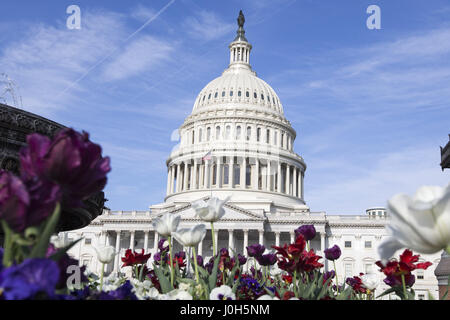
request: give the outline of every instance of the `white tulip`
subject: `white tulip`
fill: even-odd
[[[378,286],[380,282],[380,280],[378,274],[373,273],[369,273],[361,276],[362,286],[367,289],[371,291],[375,290]]]
[[[94,247],[97,253],[97,257],[100,262],[106,264],[107,264],[113,261],[116,254],[115,249],[114,247],[110,246],[102,246],[98,247]]]
[[[219,220],[225,214],[225,210],[223,209],[223,205],[229,200],[229,196],[224,200],[220,200],[219,198],[213,197],[206,202],[204,200],[200,200],[196,201],[191,204],[192,207],[195,211],[198,217],[205,221],[210,222],[214,222]]]
[[[152,224],[155,230],[163,237],[167,237],[177,230],[180,220],[180,216],[171,213],[167,213],[162,216],[162,217],[153,219]]]
[[[437,186],[426,186],[420,187],[412,198],[405,194],[400,194],[396,195],[388,201],[388,213],[392,218],[390,224],[386,227],[392,236],[380,244],[378,251],[382,260],[385,261],[392,257],[396,251],[402,248],[407,248],[420,253],[429,254],[437,252],[443,249],[450,251],[450,183],[445,189]]]
[[[202,223],[191,228],[187,228],[179,229],[175,232],[173,234],[174,238],[181,244],[184,246],[189,247],[193,247],[195,246],[203,240],[206,234],[206,227]]]
[[[226,285],[222,285],[219,287],[217,287],[213,289],[210,293],[210,300],[235,300],[236,298],[235,294],[232,292],[232,288]]]

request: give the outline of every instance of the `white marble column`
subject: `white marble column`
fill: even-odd
[[[273,178],[271,170],[271,162],[272,161],[268,160],[267,165],[267,191],[272,191],[272,180]]]
[[[294,232],[290,232],[290,242],[293,243],[294,243],[295,239],[295,233]]]
[[[182,190],[185,191],[188,189],[188,185],[189,171],[188,163],[186,161],[184,164],[183,182],[183,186]]]
[[[280,232],[275,232],[275,245],[278,246],[280,245]]]
[[[325,236],[326,236],[324,232],[322,232],[320,233],[321,241],[321,248],[320,250],[323,255],[324,252],[326,243],[325,242]]]
[[[286,184],[285,189],[286,187],[285,193],[288,195],[290,195],[290,165],[286,164]]]
[[[180,188],[181,190],[181,164],[177,164],[176,167],[176,190],[175,192],[177,193],[181,191]]]
[[[154,232],[154,252],[156,253],[158,249],[158,240],[159,242],[158,238],[159,236],[157,232],[155,230]]]
[[[207,189],[209,188],[210,179],[209,160],[205,160],[204,171],[204,188]]]
[[[133,252],[134,250],[135,234],[135,231],[130,231],[130,248]]]
[[[169,195],[170,193],[170,186],[171,182],[170,184],[171,180],[170,182],[171,176],[171,170],[169,166],[167,173],[167,184],[166,195]]]
[[[193,173],[191,181],[191,188],[192,190],[196,190],[198,188],[197,181],[197,176],[198,164],[196,160],[194,160],[193,165]]]
[[[292,195],[295,197],[297,197],[297,169],[294,165],[293,170],[293,191]]]
[[[245,229],[243,230],[244,234],[243,250],[243,254],[246,255],[247,255],[247,251],[246,249],[248,245],[248,236],[249,230],[247,229]]]
[[[258,230],[259,234],[259,244],[264,245],[264,231],[262,230]]]
[[[243,189],[247,188],[246,187],[246,166],[247,166],[246,162],[246,158],[244,157],[242,157],[242,162],[240,176],[240,187]]]
[[[144,231],[144,252],[147,253],[148,247],[148,241],[149,231]]]
[[[255,190],[259,190],[259,172],[260,168],[259,163],[259,159],[257,158],[254,160],[256,161],[255,168],[255,183],[254,188]]]
[[[229,166],[229,176],[228,180],[229,184],[229,187],[232,188],[234,187],[234,157],[230,157]]]
[[[301,199],[304,199],[304,172],[301,172],[301,176],[300,174],[301,178]]]
[[[114,266],[114,272],[119,272],[120,255],[121,255],[120,251],[121,231],[116,231],[116,243],[115,250],[116,254]]]
[[[282,177],[281,162],[278,162],[278,166],[277,183],[277,192],[280,193],[282,192],[282,187],[281,189],[282,181]]]
[[[217,188],[221,188],[222,186],[222,160],[221,162],[222,157],[217,157],[216,170],[216,186]]]
[[[231,256],[233,254],[234,246],[234,236],[233,229],[229,229],[228,232],[229,238],[228,245],[230,253]]]

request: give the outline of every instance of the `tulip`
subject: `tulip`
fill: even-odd
[[[203,240],[206,234],[206,227],[202,223],[191,228],[187,228],[179,229],[173,233],[174,238],[181,244],[186,247],[192,247],[194,257],[197,257],[195,246]],[[195,268],[197,283],[199,283],[199,279],[197,259],[194,259]]]
[[[264,245],[257,244],[253,244],[255,245],[247,246],[247,252],[249,257],[256,257],[260,256],[264,253],[266,249],[264,246]]]
[[[99,247],[94,247],[95,250],[97,254],[97,258],[102,265],[101,267],[100,282],[100,291],[102,291],[103,287],[104,268],[105,264],[107,264],[113,261],[116,254],[115,249],[114,247],[110,246],[101,246]]]
[[[361,276],[362,286],[366,288],[366,289],[370,291],[374,291],[378,286],[380,282],[379,276],[377,274],[373,273],[368,273],[370,274],[365,274]]]
[[[327,259],[333,261],[338,259],[341,255],[341,251],[338,245],[335,245],[332,247],[324,250],[325,256]]]
[[[443,249],[450,253],[450,183],[445,189],[437,186],[423,186],[418,189],[412,198],[405,194],[397,194],[388,201],[388,213],[392,218],[387,228],[391,236],[380,245],[378,251],[382,261],[385,261],[392,257],[396,251],[402,248],[408,248],[421,253],[429,254],[437,252]]]
[[[82,206],[82,200],[86,199],[93,194],[101,191],[105,186],[107,181],[106,174],[111,170],[109,157],[101,157],[102,150],[100,146],[91,142],[87,132],[79,133],[72,129],[69,128],[58,131],[52,140],[39,134],[32,134],[27,136],[27,147],[20,150],[21,176],[24,181],[37,179],[50,181],[59,185],[63,191],[63,205],[70,208]]]
[[[171,283],[173,287],[174,275],[173,263],[172,242],[172,233],[176,231],[178,227],[181,217],[168,212],[161,217],[153,219],[152,224],[156,232],[157,232],[163,237],[168,239],[169,249],[170,260],[171,278]],[[160,245],[164,246],[164,242]]]
[[[215,242],[214,227],[214,222],[219,220],[225,214],[225,210],[223,209],[223,205],[228,201],[230,197],[228,197],[224,200],[220,200],[219,198],[213,197],[206,202],[204,200],[200,200],[196,201],[191,204],[192,208],[196,211],[196,215],[205,221],[210,222],[211,226],[211,230],[213,245],[213,254],[215,257],[217,251]]]
[[[316,235],[316,231],[314,225],[304,225],[294,230],[294,231],[296,235],[301,234],[303,235],[306,241],[308,241],[312,240],[315,236]]]

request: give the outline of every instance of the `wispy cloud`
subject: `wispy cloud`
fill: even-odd
[[[230,32],[235,28],[235,24],[231,23],[227,23],[222,20],[216,13],[209,11],[205,10],[201,10],[193,16],[186,18],[183,25],[187,32],[190,36],[197,39],[201,39],[207,41],[219,38]]]

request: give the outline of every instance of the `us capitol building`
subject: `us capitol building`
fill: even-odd
[[[70,252],[92,271],[100,271],[94,246],[107,244],[115,246],[117,254],[115,261],[108,266],[107,272],[126,272],[120,259],[128,248],[154,253],[157,249],[158,237],[151,224],[153,219],[167,212],[181,216],[180,227],[189,227],[201,223],[206,225],[207,235],[196,251],[208,259],[212,254],[212,242],[210,225],[197,218],[191,206],[191,202],[213,196],[222,199],[231,198],[224,206],[225,216],[215,224],[217,248],[230,248],[240,253],[246,252],[245,246],[261,242],[266,248],[294,241],[294,229],[305,224],[313,224],[317,231],[316,238],[312,240],[312,246],[318,254],[324,256],[323,250],[336,244],[340,246],[343,255],[337,262],[339,282],[343,284],[343,278],[378,270],[374,263],[378,260],[377,247],[386,235],[385,226],[389,218],[384,208],[373,208],[366,210],[366,215],[328,215],[324,212],[311,212],[305,201],[304,190],[305,160],[293,150],[296,132],[284,115],[283,106],[278,96],[272,87],[257,76],[250,63],[252,46],[246,38],[244,28],[244,15],[239,14],[237,35],[228,47],[230,54],[229,65],[220,76],[208,83],[200,92],[195,100],[192,112],[179,128],[180,142],[174,149],[167,160],[167,185],[166,196],[163,203],[150,206],[148,211],[114,211],[106,210],[87,227],[58,235],[68,241],[84,237]],[[440,259],[440,254],[420,256],[434,264],[427,270],[416,273],[415,290],[418,298],[428,299],[428,290],[437,298],[438,292],[437,280],[433,272]],[[175,240],[175,252],[183,249]]]

